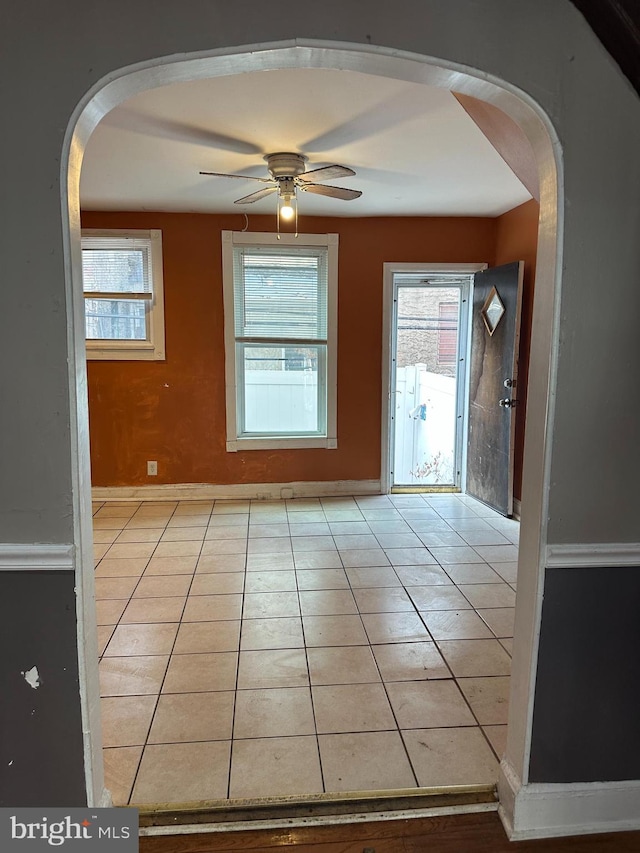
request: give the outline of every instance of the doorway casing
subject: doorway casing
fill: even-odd
[[[88,415],[80,241],[79,178],[85,146],[96,125],[114,106],[143,91],[177,82],[254,71],[319,67],[353,71],[447,88],[495,104],[517,122],[528,137],[536,157],[542,186],[532,342],[531,370],[523,484],[523,511],[508,742],[500,778],[501,814],[508,830],[512,825],[518,791],[528,783],[529,753],[547,530],[547,511],[557,347],[557,323],[560,289],[562,209],[562,179],[559,141],[549,118],[528,95],[507,82],[442,59],[367,45],[297,39],[282,43],[260,44],[176,57],[165,57],[120,69],[92,86],[77,106],[66,130],[61,163],[62,217],[65,262],[69,363],[70,409],[78,629],[78,646],[88,805],[107,805],[101,754],[96,625],[94,601],[91,520]]]

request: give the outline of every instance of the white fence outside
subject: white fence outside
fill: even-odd
[[[424,364],[416,364],[397,369],[396,376],[395,425],[393,483],[397,485],[452,485],[455,479],[454,456],[456,428],[456,379],[428,372]]]
[[[456,379],[428,372],[424,363],[396,369],[395,429],[393,483],[397,485],[447,485],[454,483],[454,453],[456,426]],[[248,431],[285,432],[297,431],[308,432],[317,430],[317,373],[313,371],[256,370],[245,372],[245,427]]]
[[[245,429],[249,431],[272,432],[308,432],[317,430],[317,372],[311,371],[254,370],[245,372]]]

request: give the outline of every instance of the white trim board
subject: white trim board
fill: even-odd
[[[177,500],[238,499],[277,500],[310,497],[327,497],[347,495],[380,495],[380,480],[343,480],[341,481],[314,481],[304,482],[213,485],[215,484],[171,484],[152,486],[118,487],[93,487],[92,492],[92,500],[116,500],[121,501],[132,500]]]
[[[618,567],[631,566],[640,567],[640,543],[583,543],[579,544],[551,544],[547,546],[546,568],[575,568]]]
[[[502,759],[498,784],[500,804],[498,811],[510,841],[634,830],[640,829],[640,781],[626,781],[583,783],[534,783],[522,785],[507,761]]]
[[[51,544],[21,544],[0,544],[0,571],[41,571],[62,570],[71,571],[75,569],[74,546],[70,544],[57,545]]]

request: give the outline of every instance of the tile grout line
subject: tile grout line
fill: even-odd
[[[133,589],[121,614],[116,625],[114,626],[109,639],[105,645],[103,653],[99,658],[99,663],[106,656],[106,652],[115,633],[116,628],[120,626],[122,617],[133,597],[133,595],[139,584],[143,576],[147,566],[152,557],[153,551],[146,563],[144,568],[140,574],[137,581],[134,585]],[[131,802],[130,801],[144,751],[144,745],[143,743],[140,754],[132,780],[127,798],[127,803]],[[142,503],[140,503],[133,514],[127,518],[127,524],[138,511],[142,505]],[[115,544],[121,532],[126,528],[126,523],[121,529],[111,544]],[[95,568],[97,570],[101,560],[99,560]],[[102,559],[104,559],[109,549],[108,549]],[[101,698],[110,698],[101,696]]]
[[[159,688],[156,700],[145,739],[136,771],[134,775],[128,802],[130,805],[147,747],[149,746],[148,739],[155,720],[162,691],[171,662],[173,654],[189,597],[189,592],[193,584],[197,568],[197,563],[202,551],[205,539],[203,537],[199,553],[197,558],[185,598],[181,614],[173,641],[169,653],[166,667]],[[176,515],[176,511],[181,502],[179,500],[174,510],[166,521],[164,532],[168,529],[170,520]],[[159,540],[147,564],[150,562],[161,540]],[[144,576],[145,567],[140,579]]]
[[[391,700],[387,686],[387,682],[382,677],[382,673],[380,672],[378,662],[373,651],[373,645],[375,644],[370,643],[372,654],[380,675],[385,694],[393,715],[402,744],[403,748],[416,782],[416,787],[420,788],[420,785],[416,768],[409,752],[403,730],[400,726],[396,713]],[[421,614],[418,610],[416,605],[407,589],[407,588],[403,581],[399,577],[403,590],[410,600],[415,612],[418,616],[424,626],[430,640],[438,651],[452,679],[454,678],[450,667],[446,658],[442,655]],[[407,523],[407,519],[402,516],[403,520]],[[392,565],[394,572],[396,567]]]
[[[303,643],[309,685],[308,687],[314,726],[316,750],[318,757],[318,761],[322,791],[326,794],[325,772],[321,753],[315,703],[312,686],[311,671],[309,661],[307,641],[298,581],[298,571],[295,560],[289,517],[289,513],[287,513],[287,522],[289,526],[291,548],[293,556],[294,572],[298,602]]]
[[[149,723],[135,771],[133,775],[129,796],[126,803],[130,805],[131,802],[148,742],[149,735],[152,727],[165,678],[171,659],[171,653],[170,651],[167,661],[163,677],[159,686],[158,693],[150,719]],[[159,539],[146,565],[134,589],[134,593],[142,579],[160,541]],[[179,504],[177,503],[173,511],[167,519],[163,530],[166,531],[170,520],[173,516]],[[179,627],[176,632],[176,638],[179,629]],[[139,506],[143,505],[143,501]]]
[[[499,763],[501,759],[497,752],[494,748],[487,735],[484,729],[470,703],[466,695],[462,689],[459,683],[459,678],[454,675],[450,667],[448,662],[442,653],[439,646],[438,641],[435,641],[437,647],[439,652],[445,661],[452,674],[454,680],[459,692],[473,717],[476,721],[477,727],[480,731],[484,739],[495,756]],[[478,610],[473,604],[467,596],[465,595],[472,607],[474,612],[478,613],[478,614],[482,620],[482,616],[478,612]],[[483,620],[488,628],[494,633],[490,626]],[[494,638],[499,642],[498,637]],[[459,587],[456,583],[456,587],[459,588]],[[464,591],[462,594],[464,595]],[[446,573],[446,567],[445,570]]]
[[[400,738],[404,752],[412,772],[417,789],[420,787],[416,770],[409,754],[395,710],[391,701],[387,685],[381,673],[377,659],[373,650],[373,644],[366,629],[366,627],[350,581],[347,575],[347,579],[359,613],[368,642],[368,646],[377,671],[380,677],[380,682],[384,691],[388,704],[390,710],[396,725],[396,730]],[[369,520],[365,518],[369,530],[375,537],[378,542],[377,536],[373,532],[370,527]],[[402,584],[402,589],[406,592],[406,588]],[[431,636],[425,626],[429,638]],[[395,573],[395,567],[391,566],[392,569]],[[409,595],[412,605],[415,606]],[[398,580],[402,583],[399,577]]]
[[[234,756],[235,735],[235,728],[239,682],[241,648],[245,618],[244,615],[244,609],[246,598],[246,582],[250,527],[251,521],[250,506],[247,521],[247,529],[245,541],[243,578],[242,583],[242,593],[240,617],[240,624],[238,636],[238,642],[233,709],[230,739],[229,762],[227,776],[227,799],[231,799],[231,787],[233,760]],[[219,538],[214,541],[220,541]]]

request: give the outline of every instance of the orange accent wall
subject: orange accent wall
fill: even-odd
[[[539,205],[534,199],[530,201],[498,217],[496,221],[497,226],[495,256],[496,265],[522,260],[525,262],[521,319],[519,370],[517,394],[514,473],[514,496],[521,500],[522,490],[522,471],[525,429],[527,389],[531,335],[538,233]]]
[[[338,360],[338,449],[226,452],[221,230],[239,230],[245,222],[239,216],[174,213],[84,212],[82,218],[83,227],[161,229],[163,234],[166,362],[88,361],[88,376],[93,485],[100,486],[134,486],[147,484],[204,483],[217,484],[374,479],[380,477],[382,295],[384,262],[494,262],[498,232],[503,256],[519,246],[511,238],[511,218],[300,218],[301,231],[339,234]],[[273,230],[273,216],[251,216],[250,231]],[[146,460],[158,461],[158,476],[147,477]]]

